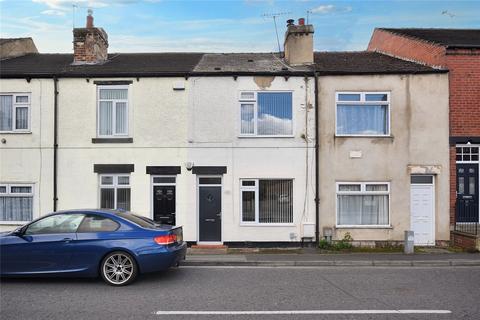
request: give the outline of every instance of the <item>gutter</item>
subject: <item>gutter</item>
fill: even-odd
[[[58,149],[58,92],[58,78],[55,76],[53,76],[54,88],[54,131],[53,154],[53,212],[57,211],[57,204],[58,200],[57,193],[57,171],[58,163],[57,165]]]
[[[312,76],[314,72],[321,76],[350,75],[392,75],[415,74],[424,74],[447,73],[449,70],[441,69],[432,69],[430,70],[392,71],[368,71],[364,72],[358,71],[316,71],[312,72],[306,71],[299,71],[259,72],[241,71],[193,72],[175,72],[171,73],[165,72],[157,72],[135,73],[123,72],[99,73],[78,73],[74,74],[70,73],[39,73],[7,74],[3,72],[0,76],[0,79],[15,79],[24,78],[28,79],[37,78],[112,78],[127,77],[131,78],[166,77],[221,77],[260,76],[282,76],[286,77],[303,76],[307,75]]]

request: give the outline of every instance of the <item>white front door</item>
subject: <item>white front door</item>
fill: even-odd
[[[410,205],[411,211],[411,228],[414,232],[414,244],[419,245],[428,246],[435,245],[435,226],[434,193],[433,176],[412,176]],[[417,179],[413,178],[415,177],[420,177]]]

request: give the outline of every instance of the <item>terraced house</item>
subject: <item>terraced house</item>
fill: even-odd
[[[93,26],[93,17],[87,17],[87,27],[74,29],[74,54],[52,54],[30,53],[1,60],[0,225],[10,228],[53,210],[92,207],[112,208],[130,210],[159,222],[184,226],[184,238],[191,243],[242,245],[293,245],[325,237],[337,240],[349,232],[358,243],[371,244],[402,241],[404,230],[415,229],[417,245],[432,245],[449,241],[449,222],[448,75],[447,70],[424,65],[376,52],[313,52],[313,26],[289,20],[282,54],[262,53],[108,53],[108,36],[104,30]]]
[[[411,28],[403,29],[379,28],[374,31],[369,46],[369,50],[379,52],[439,68],[448,68],[449,72],[450,139],[450,219],[452,227],[452,240],[457,245],[465,247],[475,247],[480,248],[479,207],[479,182],[480,176],[479,167],[480,129],[480,29],[419,29]]]

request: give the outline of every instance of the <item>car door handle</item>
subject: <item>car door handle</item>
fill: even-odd
[[[74,240],[72,239],[74,238],[65,238],[61,241],[67,242],[67,243]]]
[[[206,222],[215,222],[215,219],[205,219]]]

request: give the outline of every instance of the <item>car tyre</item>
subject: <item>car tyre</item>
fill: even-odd
[[[103,280],[108,284],[112,286],[124,286],[129,284],[133,282],[136,278],[138,274],[138,268],[135,259],[129,253],[122,251],[116,251],[108,254],[102,261],[100,267],[100,274]]]

